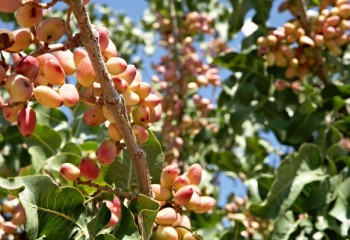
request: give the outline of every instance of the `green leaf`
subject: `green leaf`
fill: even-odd
[[[156,217],[158,211],[160,207],[159,203],[146,196],[142,195],[140,195],[130,203],[129,207],[130,209],[137,217],[143,239],[147,240],[151,237],[154,221]]]
[[[74,188],[68,187],[60,188],[54,183],[50,177],[44,176],[28,176],[26,177],[19,177],[7,180],[4,179],[0,179],[0,191],[5,191],[18,197],[25,210],[27,219],[25,227],[29,239],[36,239],[41,237],[45,237],[48,239],[69,239],[73,232],[84,229],[77,222],[80,215],[85,211],[84,202],[84,197],[81,192]]]
[[[63,128],[67,128],[69,126],[68,123],[68,119],[66,115],[60,109],[50,108],[43,106],[40,104],[36,104],[34,107],[37,116],[37,120],[40,124],[48,126],[55,129],[55,130],[59,130]]]
[[[350,183],[350,178],[347,178],[346,180],[342,182],[338,187],[337,185],[336,191],[338,196],[334,206],[329,213],[332,216],[338,220],[345,223],[348,222],[350,214],[349,206],[350,192],[350,187],[349,189]]]
[[[111,164],[107,171],[105,178],[105,181],[111,184],[115,184],[117,188],[127,189],[131,189],[137,184],[136,179],[131,161],[130,156],[127,150],[123,150],[122,156],[117,157],[115,163]],[[149,130],[149,138],[145,144],[142,147],[146,154],[150,174],[152,179],[152,183],[159,183],[160,179],[160,175],[163,167],[164,155],[160,144],[153,133]]]
[[[242,27],[244,22],[244,19],[249,10],[251,10],[255,5],[255,0],[230,0],[230,2],[233,8],[233,14],[232,12],[231,17],[229,20],[229,31],[232,35],[239,31]]]
[[[306,185],[312,182],[324,180],[327,176],[322,170],[318,169],[310,171],[304,166],[308,166],[304,154],[310,146],[306,144],[301,147],[301,154],[295,158],[289,157],[283,161],[279,168],[278,167],[277,175],[266,200],[261,204],[252,204],[250,207],[250,211],[256,216],[264,218],[275,218],[284,214],[292,205]]]
[[[28,151],[31,156],[32,162],[32,166],[35,172],[39,172],[39,171],[42,167],[44,164],[46,159],[47,159],[45,154],[42,148],[38,146],[33,146],[29,148]]]
[[[60,146],[62,140],[60,134],[55,131],[49,127],[45,125],[39,124],[37,124],[33,133],[30,137],[26,139],[26,143],[30,146],[38,146],[42,148],[45,153],[47,157],[54,155]]]
[[[127,240],[125,239],[132,240],[139,240],[141,236],[140,236],[137,225],[135,224],[134,217],[131,211],[126,207],[122,204],[121,205],[121,217],[119,222],[117,226],[113,232],[113,235],[118,238],[116,239],[120,239]]]
[[[87,228],[89,233],[90,238],[94,238],[108,223],[111,217],[111,212],[107,206],[106,207],[106,203],[103,203],[97,215],[87,224]]]
[[[97,236],[96,239],[97,240],[116,240],[116,239],[113,235],[109,234],[101,234]]]
[[[293,211],[288,211],[284,216],[278,219],[271,234],[271,240],[287,240],[292,239],[292,235],[296,230],[297,232],[298,228],[303,220],[301,219],[300,219],[296,221],[293,215]]]

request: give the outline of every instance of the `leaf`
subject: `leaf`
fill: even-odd
[[[241,29],[243,25],[244,21],[244,19],[246,15],[250,9],[254,8],[255,4],[255,0],[230,0],[230,2],[233,8],[233,14],[232,12],[231,17],[229,20],[229,32],[233,35]]]
[[[314,144],[303,144],[301,148],[300,149],[300,156],[304,159],[308,166],[310,170],[314,170],[321,166],[323,159],[320,147]]]
[[[148,240],[151,236],[154,222],[155,219],[158,211],[160,207],[159,203],[146,196],[140,194],[137,198],[130,203],[129,207],[130,209],[137,217],[141,232],[142,236],[142,239]]]
[[[101,234],[97,236],[96,239],[97,240],[116,240],[116,239],[113,235],[109,234]]]
[[[131,211],[126,207],[122,204],[121,205],[121,217],[119,222],[116,228],[113,232],[113,235],[119,239],[122,239],[139,240],[141,236],[140,236],[137,225],[135,224],[134,217]]]
[[[329,214],[338,220],[345,223],[348,222],[350,215],[349,205],[350,193],[350,187],[349,189],[350,182],[350,178],[348,178],[342,182],[336,189],[337,194],[338,196],[334,206],[330,211]]]
[[[55,131],[49,127],[45,125],[39,124],[37,124],[33,133],[30,137],[26,139],[27,144],[30,146],[38,146],[42,148],[45,153],[47,157],[49,157],[55,154],[57,150],[60,146],[62,140],[60,134]]]
[[[290,208],[301,192],[306,185],[312,182],[316,181],[320,181],[324,180],[327,176],[322,170],[318,169],[310,171],[304,167],[308,165],[305,158],[306,157],[301,154],[295,158],[289,157],[284,160],[278,169],[277,175],[269,193],[266,200],[260,205],[256,204],[252,204],[250,207],[250,211],[255,215],[259,217],[266,218],[275,218],[282,215]],[[300,152],[304,153],[310,146],[306,144],[301,147]]]
[[[32,162],[32,166],[35,172],[39,172],[40,168],[41,169],[45,162],[46,158],[46,156],[42,148],[38,146],[33,146],[29,148],[28,151],[31,156]]]
[[[118,188],[126,189],[130,189],[137,184],[136,179],[131,161],[130,156],[127,150],[123,150],[122,156],[117,157],[115,163],[111,164],[107,171],[105,178],[105,181],[110,184],[114,184]],[[152,181],[152,183],[159,183],[160,179],[160,175],[163,167],[164,155],[160,144],[153,133],[149,130],[149,138],[145,144],[142,147],[146,154],[147,160]]]
[[[56,130],[60,130],[60,129],[69,127],[68,124],[68,119],[66,115],[64,114],[62,110],[53,108],[49,108],[41,105],[42,104],[35,104],[34,108],[36,112],[37,120],[40,124],[48,126],[55,129]]]
[[[296,221],[295,220],[294,216],[292,211],[288,211],[285,215],[277,220],[271,235],[271,240],[287,240],[291,239],[292,235],[297,229],[301,221],[300,219]]]
[[[81,192],[74,188],[70,187],[60,188],[54,183],[50,177],[46,176],[28,176],[13,178],[8,180],[0,179],[0,191],[7,192],[18,197],[24,208],[26,213],[27,219],[25,227],[26,232],[29,239],[36,239],[44,236],[48,239],[69,239],[72,233],[78,229],[82,230],[84,228],[78,224],[77,221],[80,215],[85,211],[84,202],[84,197]]]
[[[94,238],[99,232],[101,230],[107,225],[111,217],[111,212],[107,206],[106,207],[106,203],[103,203],[97,215],[87,224],[87,228],[89,233],[90,238]]]

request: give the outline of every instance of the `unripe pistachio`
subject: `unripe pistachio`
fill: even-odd
[[[49,80],[50,84],[55,85],[60,85],[64,83],[65,81],[66,76],[64,70],[61,66],[59,62],[56,60],[51,59],[46,61],[45,62],[43,65],[43,72],[46,78]]]
[[[37,36],[40,41],[51,43],[58,41],[65,33],[66,28],[65,26],[65,22],[62,18],[58,17],[51,17],[40,22],[40,23],[37,28]]]
[[[175,190],[179,190],[181,188],[190,184],[190,182],[187,176],[183,175],[179,175],[181,176],[176,177],[172,185]]]
[[[286,22],[284,25],[284,29],[287,35],[291,35],[295,33],[296,31],[296,25],[290,22]]]
[[[110,80],[112,80],[114,84],[114,88],[120,93],[125,93],[126,90],[127,92],[127,90],[129,86],[129,85],[124,79],[117,77],[112,77],[112,79]]]
[[[145,99],[151,92],[152,89],[150,84],[145,82],[140,82],[140,86],[138,90],[135,92],[139,95],[140,99],[141,100]]]
[[[99,43],[101,52],[103,52],[107,47],[109,43],[109,32],[107,28],[103,26],[97,26],[96,28],[98,32],[99,38]]]
[[[169,189],[159,184],[152,184],[151,186],[153,194],[154,194],[154,198],[159,201],[164,201],[168,200],[171,196],[171,193]]]
[[[123,73],[127,68],[127,63],[123,58],[117,57],[112,57],[107,60],[106,65],[108,72],[112,75],[117,75]]]
[[[213,198],[209,196],[201,196],[200,199],[201,199],[201,203],[199,207],[193,211],[196,213],[204,213],[209,211],[215,208],[216,204],[216,200]]]
[[[80,169],[74,165],[70,163],[63,163],[60,168],[60,172],[64,178],[70,181],[76,181],[80,176]]]
[[[134,81],[130,84],[127,90],[131,91],[135,93],[137,93],[140,88],[140,83],[141,83],[140,81],[136,81],[136,76],[134,80]],[[138,70],[137,72],[139,72]],[[140,99],[140,96],[139,97]]]
[[[9,221],[5,221],[7,222],[3,222],[1,225],[1,226],[3,230],[6,234],[15,234],[17,230],[18,226]]]
[[[28,48],[32,43],[34,38],[32,33],[29,31],[25,29],[17,29],[12,32],[14,39],[14,43],[8,48],[5,50],[12,52],[20,52]]]
[[[36,124],[36,114],[35,110],[29,107],[25,108],[24,108],[19,111],[17,117],[17,123],[20,133],[25,137],[29,137],[34,131]]]
[[[180,171],[177,165],[176,164],[172,164],[167,166],[162,170],[161,177],[161,185],[167,187],[167,188],[171,186],[174,182],[175,179],[179,176],[180,172]]]
[[[158,227],[155,232],[155,236],[157,240],[178,240],[178,235],[176,231],[173,227],[169,226],[158,226]]]
[[[6,12],[11,13],[16,11],[21,5],[22,1],[20,0],[3,0],[1,1],[0,2],[0,12]]]
[[[123,93],[122,94],[125,100],[126,106],[133,106],[137,105],[140,102],[139,95],[134,92],[128,90]]]
[[[116,75],[121,78],[122,78],[126,81],[127,81],[129,85],[134,81],[136,74],[137,70],[135,66],[129,64],[125,70],[125,71],[120,74]]]
[[[277,37],[273,35],[269,34],[271,35],[269,35],[266,37],[266,41],[268,46],[275,46],[277,43]]]
[[[350,5],[348,1],[349,0],[346,0],[347,4],[343,4],[339,6],[339,13],[340,17],[342,17],[344,19],[348,19],[350,16]]]
[[[175,209],[171,207],[168,207],[161,209],[157,214],[155,221],[157,224],[164,225],[170,225],[176,221],[177,219],[177,213]]]
[[[197,192],[193,192],[193,194],[191,198],[187,204],[185,204],[185,207],[190,210],[193,210],[199,208],[201,204],[201,200],[200,196]]]
[[[159,120],[160,120],[162,113],[162,104],[159,104],[153,108],[150,108],[150,112],[149,123],[154,123],[158,121]]]
[[[147,128],[148,128],[148,124],[150,115],[150,111],[148,107],[144,105],[139,105],[141,106],[137,106],[133,109],[132,114],[133,120],[135,123]]]
[[[301,36],[299,40],[299,43],[304,47],[314,47],[315,45],[314,41],[309,37],[307,36]]]
[[[325,22],[326,25],[334,27],[338,26],[341,20],[341,18],[339,16],[335,15],[334,16],[328,17]]]
[[[192,229],[191,222],[188,216],[184,215],[181,215],[181,217],[180,221],[176,221],[176,224],[172,225],[174,226],[179,236],[182,237],[187,233],[190,231],[186,229]],[[182,226],[186,228],[179,227],[175,227],[177,226]]]
[[[188,203],[193,195],[194,189],[192,185],[189,185],[185,186],[176,191],[176,193],[174,195],[174,200],[176,204],[182,206]]]
[[[200,184],[202,177],[202,172],[203,170],[200,164],[196,163],[192,165],[191,165],[187,171],[185,175],[186,175],[190,182],[190,183],[198,186]]]
[[[194,233],[189,232],[187,233],[183,236],[182,240],[196,240],[197,238],[192,234]]]
[[[76,68],[78,66],[81,60],[88,56],[88,54],[85,49],[81,48],[75,48],[74,52],[73,53],[73,57]]]
[[[99,160],[102,164],[107,164],[107,165],[111,164],[115,161],[117,150],[117,148],[115,142],[109,140],[105,140],[98,148],[96,151],[96,155]]]
[[[116,57],[118,53],[115,45],[111,39],[109,39],[108,45],[106,49],[102,52],[103,56],[107,59],[109,59],[113,57]]]
[[[37,86],[34,90],[34,96],[37,101],[41,104],[48,107],[53,108],[57,108],[63,105],[63,99],[61,95],[53,89],[47,86]]]
[[[138,144],[142,145],[143,144],[148,140],[149,134],[147,130],[147,129],[142,126],[135,124],[132,126],[132,130],[136,138]]]
[[[96,126],[101,124],[105,122],[106,120],[105,115],[104,117],[103,111],[101,106],[90,106],[86,111],[83,116],[83,119],[84,123],[90,126]]]
[[[81,176],[85,177],[88,180],[93,180],[97,179],[100,173],[100,168],[98,164],[93,160],[88,158],[83,158],[81,161],[80,166],[80,170]]]
[[[139,105],[145,105],[149,107],[149,108],[153,108],[157,106],[161,101],[160,97],[152,93],[150,93],[147,97],[139,102]]]
[[[53,60],[58,61],[56,57],[53,55],[49,53],[45,53],[41,55],[36,57],[39,62],[39,71],[40,73],[44,73],[44,71],[43,67],[45,62],[49,60]]]
[[[89,57],[87,56],[80,61],[76,72],[77,79],[80,84],[85,87],[89,87],[92,86],[95,81],[97,81],[97,77],[92,65]]]
[[[265,46],[266,46],[267,42],[265,37],[261,37],[257,38],[257,43],[260,47]]]
[[[11,99],[9,99],[5,102],[9,105],[3,107],[2,111],[4,119],[9,122],[15,122],[17,121],[17,117],[18,113],[24,106],[24,104],[23,103],[12,105],[14,106],[7,106],[12,104],[15,102]]]
[[[35,57],[31,56],[24,56],[17,62],[15,66],[15,70],[17,74],[20,74],[26,77],[30,80],[32,81],[37,77],[39,70],[39,62]]]
[[[62,51],[58,51],[54,52],[54,55],[57,59],[60,65],[63,69],[66,75],[71,75],[75,73],[76,69],[76,65],[75,65],[73,53],[68,49],[69,50]]]
[[[113,123],[110,123],[109,127],[108,125],[108,135],[113,141],[117,141],[117,142],[123,139],[118,127],[117,124]]]
[[[26,77],[20,74],[13,74],[6,78],[5,87],[13,100],[14,101],[26,101],[32,98],[33,86],[29,79]]]
[[[17,23],[22,27],[32,27],[40,22],[42,18],[43,12],[43,10],[42,9],[31,4],[25,4],[18,8],[15,15],[16,17]]]
[[[64,106],[71,107],[75,106],[79,101],[79,93],[74,84],[64,84],[58,89],[58,93],[62,96]]]
[[[15,207],[14,212],[11,220],[12,222],[12,223],[18,226],[22,225],[26,223],[26,214],[24,209],[21,204],[19,204]]]

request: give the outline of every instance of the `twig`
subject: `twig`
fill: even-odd
[[[122,198],[133,199],[138,195],[136,195],[130,192],[127,192],[117,188],[112,188],[108,186],[102,186],[97,184],[90,181],[84,181],[78,180],[77,183],[79,185],[84,185],[95,188],[99,191],[96,193],[104,192],[112,192],[117,196]]]
[[[116,121],[127,148],[131,156],[132,163],[137,181],[139,192],[147,196],[151,196],[150,177],[145,153],[137,142],[131,128],[127,113],[124,99],[114,88],[108,72],[105,65],[100,49],[98,39],[98,33],[92,26],[87,11],[80,0],[62,0],[69,5],[75,17],[80,29],[81,36],[80,41],[82,45],[87,51],[93,67],[100,82],[105,95],[104,104],[109,110],[111,110]]]
[[[329,81],[328,78],[327,73],[323,59],[321,47],[315,47],[313,48],[312,49],[315,57],[316,63],[316,68],[315,72],[317,76],[318,76],[325,85],[327,85]],[[307,36],[313,39],[313,37],[311,34],[311,25],[307,17],[307,8],[306,4],[304,0],[296,0],[297,6],[299,10],[299,14],[301,24],[304,29]]]
[[[175,127],[179,127],[183,120],[184,110],[186,107],[185,95],[187,91],[187,82],[184,80],[182,63],[180,57],[181,59],[181,53],[179,49],[180,39],[181,37],[178,24],[175,5],[175,1],[173,0],[169,0],[169,6],[170,18],[172,26],[172,34],[174,38],[174,42],[172,50],[173,52],[173,58],[176,62],[177,67],[178,67],[177,71],[179,75],[179,84],[175,84],[177,85],[177,89],[176,94],[178,94],[179,99],[182,100],[182,101],[184,105],[179,110],[178,115],[176,121],[177,126]],[[179,166],[183,172],[183,160],[183,156],[182,151],[178,151],[180,152],[178,159]],[[183,138],[182,134],[180,132],[180,137]]]
[[[40,48],[38,50],[34,51],[29,54],[30,55],[35,57],[46,53],[49,53],[58,51],[63,50],[63,51],[68,49],[78,47],[79,45],[79,40],[78,42],[79,36],[80,35],[76,35],[72,38],[71,38],[65,42],[61,43],[53,44],[49,45],[45,45],[45,44]]]

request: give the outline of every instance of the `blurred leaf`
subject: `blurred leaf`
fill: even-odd
[[[38,146],[42,148],[45,153],[47,157],[54,155],[59,147],[60,147],[61,141],[61,136],[55,131],[49,127],[45,125],[40,124],[36,124],[35,130],[31,136],[30,137],[26,139],[26,143],[30,146]]]
[[[69,187],[59,188],[48,176],[28,176],[26,177],[19,177],[7,180],[3,179],[0,179],[0,190],[17,196],[25,209],[27,219],[25,227],[29,239],[36,239],[40,237],[44,237],[48,239],[69,239],[73,232],[78,229],[82,230],[83,227],[78,224],[77,221],[80,215],[85,211],[84,202],[84,197],[81,192],[74,188]]]
[[[264,218],[275,218],[282,215],[290,208],[305,186],[311,182],[324,180],[327,176],[322,170],[318,169],[311,171],[304,166],[306,162],[304,155],[310,145],[304,144],[300,150],[300,155],[296,157],[289,157],[283,161],[277,171],[277,175],[266,200],[261,204],[252,204],[250,207],[250,211],[256,216]],[[313,155],[313,153],[307,155],[310,159]]]

